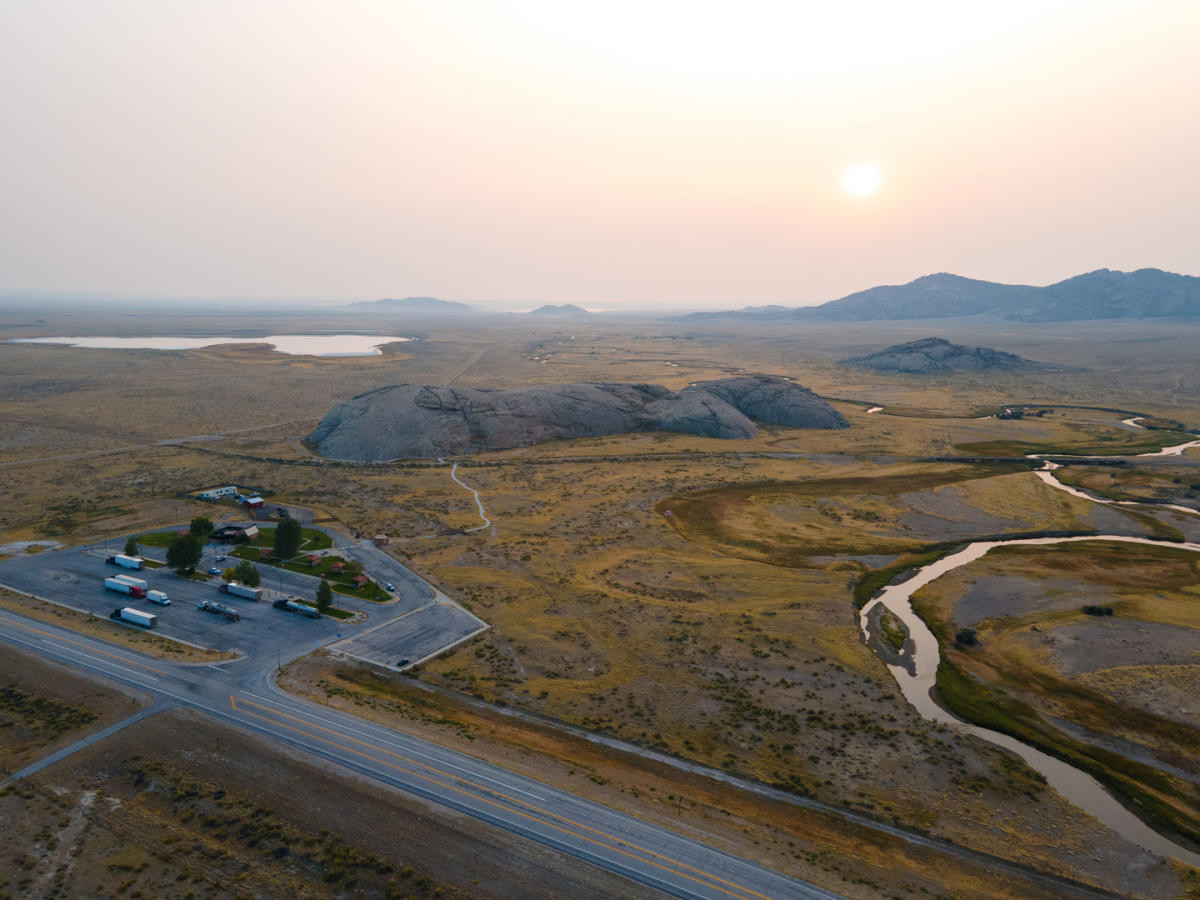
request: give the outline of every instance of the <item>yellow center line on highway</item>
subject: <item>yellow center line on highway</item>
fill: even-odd
[[[335,730],[312,724],[283,712],[230,695],[231,707],[237,712],[272,723],[371,760],[404,773],[573,836],[609,850],[617,852],[734,897],[745,895],[771,900],[768,896],[699,869],[600,830],[571,820],[527,803],[521,804],[538,811],[541,815],[560,820],[672,864],[664,865],[601,840],[597,840],[542,818],[474,792],[388,761],[313,733],[310,729],[315,729],[335,735],[342,740],[353,742],[404,761],[439,773],[448,778],[458,778],[426,764],[419,763],[402,755],[362,740],[345,736]],[[253,706],[280,717],[292,719],[306,728],[298,728],[239,707],[239,703],[249,706]],[[498,792],[492,792],[514,803],[523,803]],[[682,868],[698,873],[702,878],[691,876]],[[722,888],[721,884],[727,885],[741,894]]]
[[[82,647],[96,653],[100,653],[129,664],[161,674],[168,675],[166,671],[93,646],[89,644],[64,637],[41,629],[21,621],[13,621],[9,620],[12,624],[45,637]]]

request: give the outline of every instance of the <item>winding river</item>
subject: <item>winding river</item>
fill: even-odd
[[[940,658],[937,639],[911,606],[911,597],[916,591],[950,571],[979,559],[996,547],[1018,545],[1046,545],[1083,541],[1106,541],[1143,544],[1200,552],[1200,545],[1117,535],[1034,538],[973,542],[962,549],[917,570],[906,582],[886,587],[860,610],[860,627],[864,636],[869,638],[869,614],[881,604],[906,625],[913,643],[911,675],[906,666],[888,665],[906,699],[925,719],[952,727],[1013,752],[1044,777],[1048,784],[1074,805],[1093,816],[1126,839],[1158,855],[1168,856],[1200,868],[1200,855],[1172,841],[1150,828],[1109,794],[1097,780],[1085,772],[1005,734],[968,723],[940,707],[931,697]],[[1186,507],[1104,500],[1061,483],[1052,474],[1057,465],[1046,460],[1044,467],[1034,473],[1047,484],[1082,499],[1113,505],[1140,505],[1200,514]],[[1200,444],[1198,440],[1141,456],[1177,455]]]

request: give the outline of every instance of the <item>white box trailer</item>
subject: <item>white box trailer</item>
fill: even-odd
[[[155,625],[157,618],[155,615],[137,610],[132,608],[127,607],[115,609],[110,618],[131,623],[146,628],[150,628]]]
[[[128,584],[142,588],[144,590],[148,589],[148,583],[143,579],[136,578],[130,575],[124,574],[119,574],[114,576],[109,576],[116,580],[122,581]]]
[[[164,606],[172,605],[169,597],[165,592],[157,590],[148,590],[146,594],[146,599],[151,602]]]
[[[118,554],[108,558],[107,562],[129,569],[143,569],[145,566],[144,558],[122,554]]]
[[[254,588],[234,582],[229,582],[221,585],[219,589],[222,592],[230,595],[237,596],[256,601],[261,600],[262,590],[259,588]]]
[[[144,588],[115,577],[110,577],[103,580],[104,588],[140,599],[145,597],[146,593]]]

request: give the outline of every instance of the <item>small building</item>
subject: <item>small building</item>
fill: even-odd
[[[345,564],[342,562],[334,562],[330,568],[330,574],[337,575],[342,575],[345,570]]]
[[[265,501],[260,497],[243,497],[240,502],[243,507],[250,510],[255,510],[263,508],[265,505]]]
[[[236,486],[229,485],[223,487],[206,489],[197,494],[198,498],[204,500],[216,500],[230,496],[237,496],[239,492]]]
[[[369,579],[366,575],[361,574],[354,576],[352,580],[355,586],[360,588],[366,585]]]
[[[270,561],[273,557],[273,550],[270,548],[264,548],[259,551],[259,560],[265,562]]]
[[[223,525],[212,532],[211,540],[223,543],[246,543],[257,539],[260,533],[257,525]]]
[[[306,556],[306,560],[310,568],[314,567],[318,564],[322,557],[318,554],[309,554]]]
[[[374,537],[374,544],[379,547],[383,547],[389,545],[389,537],[385,534],[376,534]]]

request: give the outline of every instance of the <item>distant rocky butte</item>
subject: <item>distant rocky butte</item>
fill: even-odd
[[[574,304],[552,305],[547,304],[531,311],[528,315],[543,316],[586,316],[590,315],[589,311]]]
[[[848,422],[822,398],[783,377],[759,375],[696,383],[678,392],[654,384],[594,383],[548,385],[508,390],[468,389],[414,385],[390,386],[359,395],[329,411],[308,439],[322,455],[335,460],[376,461],[404,458],[432,458],[527,446],[549,440],[662,430],[722,438],[751,438],[759,432],[755,423],[800,428],[845,428]]]
[[[843,322],[943,318],[967,316],[985,316],[1029,322],[1073,321],[1099,319],[1200,318],[1200,278],[1148,268],[1127,273],[1103,268],[1043,287],[995,283],[944,273],[925,276],[903,285],[873,287],[814,307],[789,308],[780,306],[749,307],[736,311],[691,314],[682,318],[693,320],[718,318],[757,321],[793,320]]]
[[[1065,371],[1068,367],[1032,361],[1013,354],[988,348],[953,344],[944,339],[932,337],[893,346],[872,354],[840,361],[838,365],[844,365],[884,372],[923,374],[975,371],[998,371],[1020,373],[1051,371]]]
[[[362,301],[349,304],[348,306],[357,309],[369,308],[378,312],[407,312],[429,314],[459,314],[476,312],[471,306],[456,301],[446,301],[431,297],[408,297],[406,298],[386,298],[374,301]]]

